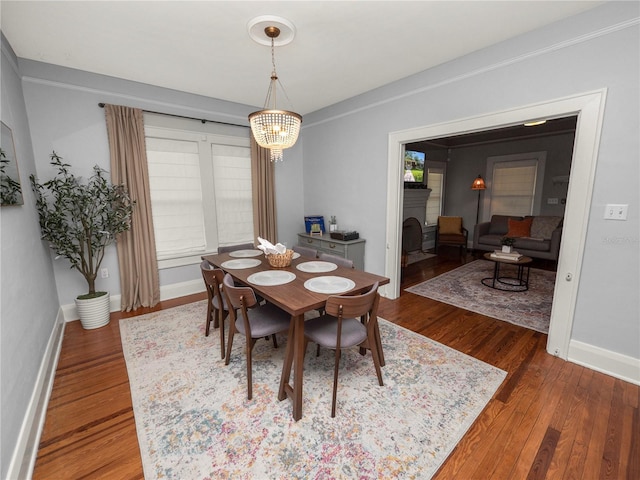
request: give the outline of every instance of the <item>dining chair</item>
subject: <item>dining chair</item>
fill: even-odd
[[[218,246],[217,251],[219,254],[222,253],[226,253],[239,250],[251,249],[255,249],[255,247],[253,243],[245,243],[243,244],[232,245],[222,246]]]
[[[317,258],[318,253],[317,250],[309,247],[298,245],[294,245],[292,248],[293,251],[298,253],[302,256],[310,258]]]
[[[379,385],[384,386],[381,371],[379,344],[376,338],[377,326],[377,310],[380,296],[378,292],[378,283],[376,282],[369,291],[361,295],[351,296],[329,296],[325,305],[325,314],[305,322],[304,326],[305,334],[305,341],[310,341],[327,348],[335,350],[334,378],[331,417],[335,417],[339,363],[342,349],[357,346],[371,351]]]
[[[324,261],[331,262],[343,267],[350,268],[354,268],[354,264],[353,260],[342,257],[336,255],[320,252],[319,256],[319,260]]]
[[[225,341],[224,324],[225,320],[228,315],[228,307],[221,288],[224,276],[223,270],[213,267],[207,260],[201,262],[200,266],[208,297],[207,308],[207,313],[205,331],[205,336],[209,336],[211,322],[215,328],[220,328],[221,358],[225,358]]]
[[[252,400],[252,351],[257,339],[272,336],[275,349],[277,348],[276,333],[288,331],[291,318],[290,314],[270,303],[259,305],[253,288],[246,286],[236,286],[231,275],[225,274],[223,281],[223,291],[230,309],[231,321],[229,331],[225,365],[229,365],[234,336],[237,333],[244,334],[246,341],[248,399]]]

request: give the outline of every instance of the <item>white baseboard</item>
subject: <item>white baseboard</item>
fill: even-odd
[[[569,345],[568,360],[591,369],[640,386],[640,359],[635,358],[600,348],[595,346],[574,340],[571,340]]]
[[[37,456],[39,443],[46,416],[48,402],[51,394],[62,343],[65,325],[65,321],[60,310],[46,347],[33,390],[10,462],[6,478],[13,479],[31,479]]]
[[[198,293],[204,292],[205,288],[202,279],[197,279],[160,287],[160,300],[167,300]],[[79,316],[76,308],[75,304],[67,304],[60,307],[64,317],[64,322],[79,320]],[[110,312],[121,311],[121,294],[110,295]]]

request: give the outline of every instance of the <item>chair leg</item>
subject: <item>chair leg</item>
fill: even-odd
[[[206,320],[205,331],[205,336],[209,336],[210,330],[210,326],[212,318],[212,316],[214,313],[212,310],[213,308],[210,300],[208,303]]]
[[[275,348],[277,349],[278,347],[276,336],[275,334],[272,334],[272,339],[274,347]]]
[[[374,365],[380,386],[383,386],[383,381],[381,371],[381,364],[380,359],[377,342],[375,338],[373,338],[368,340],[372,354]]]
[[[225,361],[225,365],[228,365],[230,361],[230,356],[232,349],[233,339],[235,332],[235,326],[232,321],[230,322],[229,333],[228,342]]]
[[[224,326],[225,320],[228,315],[224,310],[220,310],[219,313],[220,338],[221,352],[221,358],[224,359],[225,357],[225,328]]]
[[[248,400],[252,400],[252,344],[251,339],[247,336],[246,355],[247,371],[248,393]]]
[[[337,348],[335,352],[334,380],[333,387],[332,405],[331,416],[333,418],[335,417],[336,407],[337,392],[338,378],[338,374],[340,358],[340,348]]]
[[[317,346],[316,356],[319,357],[320,353],[320,346],[318,343]]]

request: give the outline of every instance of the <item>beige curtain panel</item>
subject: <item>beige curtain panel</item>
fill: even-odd
[[[121,311],[133,311],[141,306],[146,307],[154,307],[160,300],[160,292],[151,205],[143,117],[142,110],[123,106],[105,105],[106,120],[109,139],[111,174],[112,183],[126,185],[135,204],[132,219],[132,228],[118,237],[117,246],[121,288]]]
[[[274,243],[278,242],[277,231],[277,222],[275,192],[275,171],[274,162],[271,162],[269,150],[259,146],[251,135],[251,157],[252,179],[253,214],[254,222],[254,243],[258,236],[269,240]]]

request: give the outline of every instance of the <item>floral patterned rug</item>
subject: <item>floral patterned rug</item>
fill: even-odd
[[[385,386],[378,386],[371,355],[361,357],[357,350],[344,350],[339,377],[337,417],[330,417],[334,357],[332,351],[324,350],[316,358],[314,345],[310,346],[305,360],[303,418],[293,422],[291,401],[276,400],[286,341],[284,336],[279,339],[279,349],[274,349],[271,342],[260,339],[253,350],[253,400],[247,401],[246,368],[242,337],[234,345],[230,365],[226,367],[220,357],[218,330],[208,337],[203,336],[206,302],[202,301],[175,308],[119,321],[128,373],[145,478],[194,479],[330,479],[431,478],[478,416],[501,384],[507,374],[503,371],[382,319],[380,325],[386,363],[382,370]]]
[[[529,289],[523,292],[501,291],[484,286],[480,281],[484,278],[493,278],[494,262],[483,260],[475,260],[444,274],[406,289],[406,291],[471,311],[544,333],[548,333],[556,274],[555,272],[530,268]],[[516,268],[510,265],[501,268],[501,272],[506,268]],[[510,274],[508,270],[504,270],[505,274]]]

